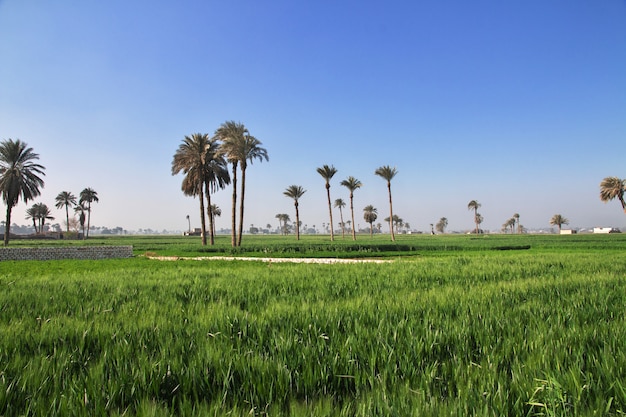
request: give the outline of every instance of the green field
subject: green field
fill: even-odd
[[[561,236],[400,236],[394,245],[384,236],[328,241],[328,237],[306,236],[299,243],[291,236],[245,236],[243,248],[231,249],[229,237],[219,237],[216,247],[202,247],[196,237],[136,237],[92,239],[85,242],[11,242],[11,246],[73,244],[133,244],[136,258],[94,261],[44,261],[0,262],[0,416],[188,415],[397,416],[524,416],[529,415],[582,416],[623,415],[626,408],[626,235]],[[392,262],[381,264],[299,264],[212,260],[167,262],[148,259],[143,254],[189,257],[219,255],[294,257],[384,258]]]

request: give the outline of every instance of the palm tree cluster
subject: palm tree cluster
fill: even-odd
[[[65,208],[66,220],[66,230],[69,234],[71,222],[69,215],[69,209],[73,208],[74,212],[78,215],[78,222],[83,232],[83,239],[88,238],[90,227],[90,217],[92,209],[91,204],[99,202],[98,194],[92,187],[87,187],[80,192],[78,200],[76,196],[71,191],[63,191],[58,194],[55,199],[55,207],[59,209]]]
[[[41,194],[40,190],[44,185],[43,179],[45,167],[36,162],[40,157],[25,143],[18,139],[16,140],[9,139],[0,142],[0,191],[3,200],[7,207],[5,224],[4,245],[8,245],[10,237],[11,216],[12,210],[17,204],[20,198],[26,203]]]
[[[436,223],[435,227],[436,231],[443,234],[444,232],[445,234],[445,229],[448,225],[448,220],[446,217],[443,217]]]
[[[521,233],[522,229],[522,227],[519,222],[520,214],[516,213],[502,225],[502,230],[505,232],[510,229],[511,233],[515,233],[516,227],[517,229],[517,233]]]
[[[232,121],[225,121],[215,132],[213,138],[205,133],[197,133],[185,137],[174,155],[171,168],[172,176],[181,172],[185,175],[181,188],[184,194],[190,196],[198,196],[200,201],[200,212],[202,244],[206,246],[205,196],[207,201],[210,237],[210,244],[214,244],[214,217],[216,213],[211,202],[211,194],[231,184],[233,185],[231,222],[231,242],[233,247],[241,245],[243,231],[246,176],[248,164],[256,159],[260,161],[269,160],[267,150],[261,147],[262,143],[249,133],[248,129],[241,123]],[[239,196],[239,226],[237,229],[237,204]],[[237,186],[238,172],[241,176],[240,190]],[[232,178],[228,170],[228,163],[232,168]]]
[[[474,212],[475,233],[478,234],[480,231],[479,226],[483,221],[484,220],[482,214],[478,213],[478,209],[479,207],[480,209],[481,205],[477,200],[471,200],[468,204],[467,206],[468,210],[473,210]]]
[[[26,219],[30,219],[33,221],[33,225],[36,234],[43,233],[45,221],[48,220],[55,220],[48,206],[43,203],[37,203],[32,206],[26,210]]]

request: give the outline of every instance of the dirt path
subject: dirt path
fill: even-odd
[[[389,263],[393,260],[369,259],[350,259],[328,258],[281,258],[259,257],[233,257],[223,256],[201,257],[187,257],[165,256],[148,256],[149,259],[165,261],[190,260],[195,260],[199,261],[210,260],[249,261],[253,261],[269,263],[299,263],[322,264],[343,264],[366,263]]]

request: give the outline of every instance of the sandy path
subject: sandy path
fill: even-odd
[[[147,258],[152,259],[166,261],[189,260],[208,260],[251,261],[270,263],[299,263],[322,264],[343,264],[366,263],[388,263],[393,261],[391,260],[369,259],[349,259],[327,258],[281,258],[259,257],[233,257],[223,256],[201,257],[150,256]]]

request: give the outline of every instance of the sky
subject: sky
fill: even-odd
[[[242,122],[269,153],[269,161],[254,161],[247,173],[244,226],[279,226],[275,214],[286,213],[295,221],[294,202],[282,194],[289,185],[300,185],[307,190],[300,202],[300,221],[319,230],[329,220],[325,184],[316,168],[328,163],[339,170],[331,182],[331,198],[349,202],[348,190],[339,183],[350,175],[364,183],[354,194],[355,223],[364,228],[363,206],[376,206],[381,224],[389,214],[386,182],[373,172],[383,164],[398,168],[392,183],[394,212],[416,230],[429,231],[431,224],[446,216],[449,230],[472,230],[474,214],[466,209],[470,199],[480,202],[484,229],[497,230],[516,212],[525,228],[549,228],[549,218],[558,213],[570,220],[569,227],[626,227],[626,217],[617,201],[601,203],[598,184],[606,176],[626,177],[626,0],[492,0],[290,1],[110,0],[105,2],[0,0],[0,140],[22,139],[39,155],[46,172],[41,197],[14,207],[12,221],[28,225],[24,211],[37,201],[47,204],[61,225],[65,211],[54,208],[56,194],[66,190],[78,195],[86,186],[96,190],[100,201],[92,209],[91,225],[126,229],[187,230],[187,214],[193,227],[199,227],[199,201],[181,193],[182,175],[171,176],[171,159],[185,136],[198,132],[213,134],[223,121]],[[212,196],[224,213],[217,221],[217,229],[230,227],[231,187]]]

